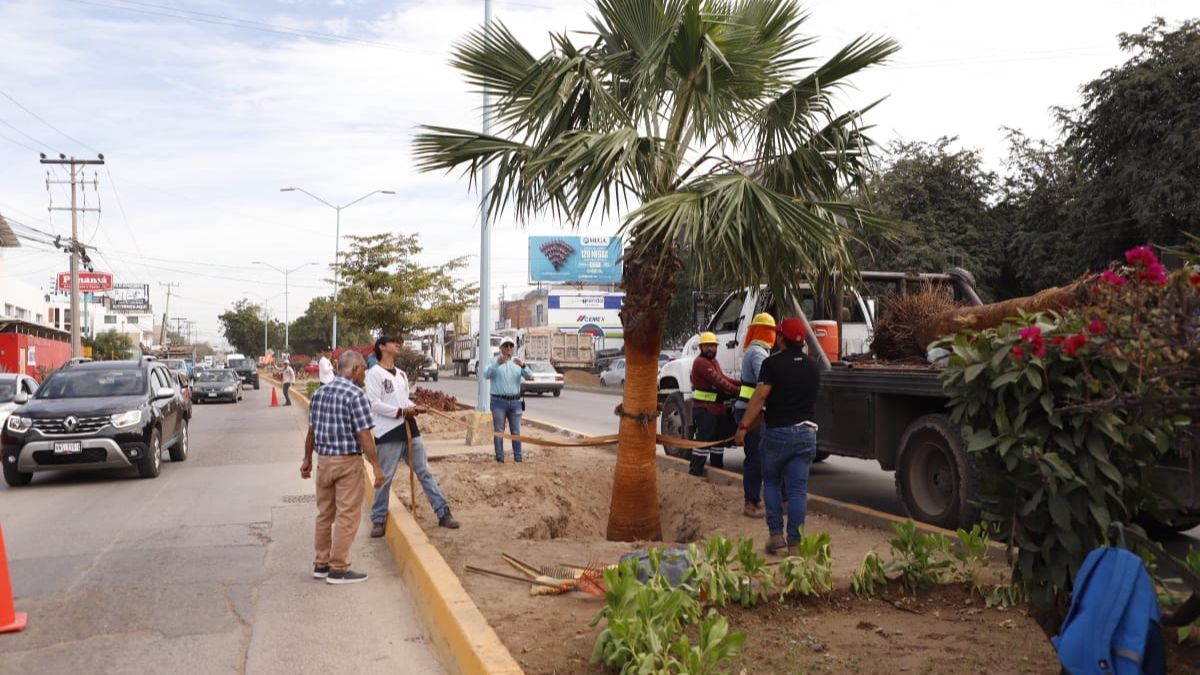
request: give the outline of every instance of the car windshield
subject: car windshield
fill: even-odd
[[[169,359],[162,361],[163,365],[172,370],[182,371],[186,370],[186,363],[182,360]]]
[[[233,359],[228,362],[228,366],[235,369],[240,368],[254,368],[254,362],[249,359]]]
[[[0,403],[4,403],[11,402],[15,395],[16,389],[16,381],[0,381]]]
[[[623,370],[625,367],[625,363],[624,359],[619,359],[615,361],[610,365],[610,370]]]
[[[526,365],[534,372],[547,373],[555,373],[556,371],[550,363],[546,362],[531,362]]]
[[[82,398],[140,395],[146,391],[145,374],[139,369],[128,368],[114,369],[61,370],[52,374],[38,390],[36,394],[37,399]]]
[[[205,372],[197,376],[197,382],[209,382],[232,381],[238,379],[236,373],[230,370],[216,370]]]

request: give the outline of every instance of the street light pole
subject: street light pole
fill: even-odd
[[[293,186],[279,189],[283,192],[300,192],[335,210],[336,215],[335,226],[335,259],[334,270],[335,274],[333,298],[334,302],[332,324],[331,347],[336,349],[338,345],[338,326],[337,303],[340,287],[339,265],[340,261],[340,215],[341,211],[376,194],[395,195],[393,190],[374,190],[350,202],[340,205],[335,205],[304,189]]]
[[[290,273],[294,272],[310,265],[317,265],[317,262],[307,262],[290,269],[283,269],[262,261],[253,261],[252,264],[261,265],[268,267],[284,275],[285,285],[284,295],[285,299],[285,340],[284,351],[290,352],[290,329],[289,306],[289,284],[288,280]]]
[[[491,354],[490,344],[491,340],[490,291],[490,235],[488,195],[491,179],[489,163],[484,163],[480,188],[481,239],[480,254],[480,316],[479,339],[477,351],[477,412],[487,412],[490,408],[490,393],[487,380],[481,376]],[[483,90],[482,135],[489,136],[491,127],[490,98],[486,85]],[[492,20],[491,0],[484,0],[485,16],[485,30],[490,36]]]

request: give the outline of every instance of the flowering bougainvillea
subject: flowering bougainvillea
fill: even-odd
[[[938,343],[952,353],[943,376],[953,421],[961,426],[968,450],[985,478],[980,498],[984,518],[994,522],[1001,536],[1017,547],[1012,580],[1025,588],[1042,614],[1060,618],[1076,570],[1089,550],[1104,542],[1110,521],[1129,521],[1140,511],[1158,507],[1155,466],[1167,452],[1190,452],[1190,445],[1181,442],[1200,410],[1200,270],[1186,267],[1169,274],[1150,247],[1138,247],[1126,252],[1126,264],[1098,274],[1085,301],[1064,314],[1038,314],[1013,319],[995,330],[963,332]]]

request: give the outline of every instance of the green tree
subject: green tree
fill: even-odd
[[[997,175],[983,168],[979,150],[955,149],[956,138],[943,137],[933,142],[895,142],[890,145],[880,173],[871,183],[870,195],[874,212],[910,223],[913,230],[892,241],[884,237],[871,238],[872,268],[893,271],[942,271],[957,263],[975,273],[980,289],[995,297],[1003,263],[1007,255],[1004,237],[989,205],[997,186]]]
[[[316,297],[311,300],[305,312],[291,323],[290,340],[293,351],[304,354],[314,354],[324,347],[330,346],[333,309],[333,300],[328,297]],[[371,342],[372,338],[369,330],[349,323],[344,316],[339,318],[339,338],[344,345],[359,345]]]
[[[102,333],[98,333],[92,341],[93,357],[97,360],[117,360],[131,358],[134,345],[132,338],[127,334],[118,332],[111,329]]]
[[[577,44],[569,32],[551,35],[551,51],[535,58],[503,24],[476,30],[455,47],[452,61],[472,86],[495,93],[490,111],[499,125],[497,134],[430,126],[416,139],[416,154],[422,170],[464,169],[474,178],[488,165],[496,174],[488,195],[494,218],[508,206],[519,222],[550,214],[576,227],[593,216],[620,216],[628,248],[623,275],[627,379],[620,422],[620,441],[607,534],[613,540],[661,539],[657,497],[654,428],[633,416],[655,417],[657,358],[683,257],[699,259],[703,277],[738,285],[768,283],[779,297],[798,295],[800,282],[820,272],[855,270],[847,244],[885,222],[844,201],[846,190],[864,185],[871,140],[861,132],[861,111],[838,112],[832,97],[851,75],[884,60],[899,47],[887,38],[859,37],[817,67],[805,52],[816,40],[800,32],[806,16],[795,0],[598,0],[588,43]]]
[[[264,354],[264,324],[261,307],[244,298],[235,302],[232,308],[220,314],[218,318],[222,326],[222,334],[237,352],[250,356],[260,356]],[[285,333],[283,322],[271,319],[267,325],[267,348],[283,350]]]
[[[465,258],[453,259],[442,265],[431,267],[423,266],[416,261],[422,250],[418,235],[386,234],[349,236],[349,251],[343,254],[338,270],[342,283],[338,300],[339,320],[357,328],[395,335],[407,335],[413,331],[445,323],[452,323],[478,293],[475,285],[462,283],[453,276],[453,272],[465,266]]]
[[[1082,172],[1083,186],[1079,196],[1079,260],[1090,269],[1099,269],[1127,248],[1149,242],[1172,246],[1185,243],[1184,232],[1200,233],[1200,106],[1196,106],[1196,92],[1200,90],[1200,20],[1188,20],[1171,29],[1160,17],[1140,32],[1119,35],[1119,45],[1132,56],[1126,63],[1110,69],[1082,87],[1083,102],[1077,109],[1059,111],[1066,138],[1065,147]]]

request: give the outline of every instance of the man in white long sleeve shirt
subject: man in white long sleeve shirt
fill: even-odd
[[[330,360],[330,349],[326,348],[321,351],[321,356],[318,363],[319,370],[318,374],[320,385],[327,384],[333,380],[335,376],[332,364]]]
[[[426,411],[424,407],[416,405],[409,397],[409,385],[406,373],[396,366],[395,360],[403,346],[400,338],[383,335],[377,339],[373,350],[379,362],[369,370],[365,379],[365,388],[375,426],[373,430],[380,462],[385,476],[384,485],[376,490],[371,512],[372,528],[371,537],[384,536],[392,480],[399,465],[403,463],[409,451],[405,423],[410,427],[412,438],[412,460],[413,468],[440,526],[452,529],[458,528],[459,524],[454,518],[435,478],[429,470],[427,455],[416,420],[417,415]]]

